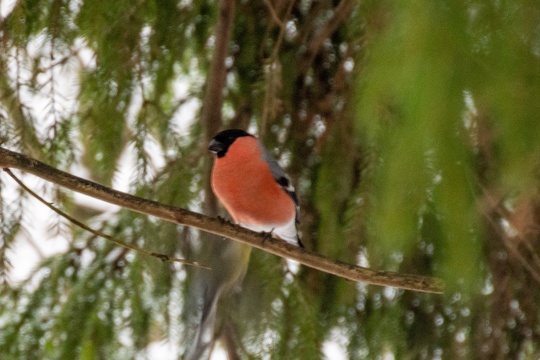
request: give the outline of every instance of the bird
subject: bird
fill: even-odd
[[[216,156],[211,175],[211,187],[217,198],[228,212],[235,223],[254,231],[270,233],[274,236],[303,248],[296,229],[296,224],[299,220],[299,204],[295,189],[290,179],[278,163],[264,147],[257,138],[245,131],[237,129],[223,130],[215,135],[208,145],[209,150]],[[248,268],[251,250],[249,246],[233,241],[222,240],[206,244],[206,252],[201,255],[214,271],[195,269],[193,285],[186,306],[191,315],[187,321],[188,328],[193,328],[194,334],[186,339],[187,350],[183,360],[195,360],[208,359],[212,348],[218,301],[225,294],[229,293],[241,284]]]
[[[299,221],[299,204],[295,189],[289,177],[274,158],[255,136],[243,130],[237,129],[228,129],[218,133],[209,143],[209,149],[215,156],[211,177],[211,185],[214,193],[230,215],[235,223],[253,231],[270,233],[274,236],[294,245],[303,247],[297,232],[296,225]]]

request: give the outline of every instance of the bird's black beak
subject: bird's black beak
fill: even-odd
[[[208,148],[212,153],[217,154],[225,150],[224,145],[224,144],[214,139],[212,139],[209,144],[209,146]]]

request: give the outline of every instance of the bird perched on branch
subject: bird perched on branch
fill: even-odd
[[[212,172],[211,184],[213,191],[230,215],[235,223],[254,231],[264,231],[295,245],[303,246],[299,239],[296,228],[299,210],[297,196],[289,178],[277,162],[254,136],[242,130],[230,129],[218,133],[209,144],[209,150],[216,156]],[[235,242],[220,241],[208,245],[213,249],[210,254],[202,254],[210,259],[208,263],[212,268],[211,272],[197,270],[196,282],[198,328],[194,339],[190,341],[185,360],[198,360],[208,358],[213,341],[217,304],[219,298],[242,283],[249,261],[251,247]]]
[[[242,130],[230,129],[219,133],[210,141],[209,148],[216,156],[212,173],[212,188],[217,197],[237,224],[254,231],[270,232],[277,237],[296,245],[302,246],[297,233],[296,224],[299,220],[299,206],[295,190],[288,176],[271,155],[254,136]]]

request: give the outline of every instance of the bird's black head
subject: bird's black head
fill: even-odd
[[[233,142],[239,137],[252,136],[252,135],[243,130],[235,129],[230,129],[219,132],[210,142],[209,145],[209,149],[212,153],[216,154],[218,158],[222,157],[226,154],[228,149]]]

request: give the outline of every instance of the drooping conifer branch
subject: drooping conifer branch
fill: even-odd
[[[149,256],[155,257],[165,262],[176,262],[181,263],[187,266],[191,266],[203,268],[210,270],[212,269],[208,266],[204,266],[195,262],[190,262],[185,260],[172,257],[168,255],[147,250],[133,244],[122,241],[103,232],[92,228],[80,221],[62,211],[44,199],[28,187],[7,168],[2,169],[11,177],[27,192],[54,212],[80,228],[100,237],[112,242],[117,245],[143,254]]]
[[[433,293],[443,293],[444,284],[440,279],[410,274],[402,274],[394,272],[373,270],[331,259],[259,233],[248,230],[218,218],[212,218],[191,211],[128,194],[67,173],[52,167],[25,155],[5,149],[0,147],[0,167],[17,169],[37,176],[45,180],[72,190],[139,213],[154,216],[166,221],[188,226],[244,243],[281,257],[292,259],[302,264],[346,279],[382,286],[389,286],[413,291]]]

